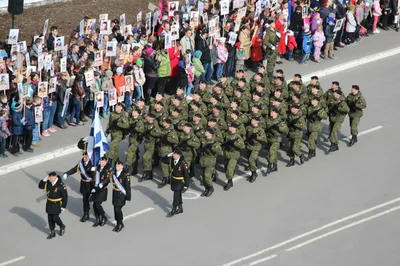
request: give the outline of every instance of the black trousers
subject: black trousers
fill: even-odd
[[[48,214],[48,221],[50,229],[53,230],[55,229],[55,226],[56,224],[61,227],[61,226],[65,226],[64,225],[59,216],[59,214]]]
[[[160,94],[164,95],[165,89],[166,84],[168,80],[168,77],[162,77],[157,79],[156,92],[160,93]]]
[[[19,145],[20,137],[22,136],[18,135],[13,135],[12,137],[11,135],[11,140],[10,153],[14,154],[15,153],[19,152],[20,150],[20,143]]]
[[[122,207],[124,206],[114,206],[114,213],[115,219],[117,222],[117,224],[122,224],[123,218]]]
[[[83,207],[84,213],[88,213],[90,209],[89,198],[90,198],[90,194],[89,193],[85,193],[81,195],[83,196],[82,200],[83,202]]]
[[[34,130],[28,130],[24,129],[24,143],[23,150],[26,150],[30,148],[32,144],[33,134],[32,135],[33,131]]]
[[[183,204],[182,199],[182,191],[180,190],[178,191],[174,191],[173,198],[173,207],[176,207]]]
[[[105,215],[105,212],[102,206],[101,207],[102,202],[94,202],[93,205],[95,216],[96,218],[100,218],[98,217]]]

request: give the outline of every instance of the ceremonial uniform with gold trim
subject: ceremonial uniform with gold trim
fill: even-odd
[[[125,206],[126,202],[131,200],[131,193],[130,180],[129,176],[125,170],[119,172],[115,171],[110,181],[113,186],[113,190],[112,203],[114,207],[114,214],[117,225],[121,225],[123,228],[123,222],[122,224],[123,218],[122,207]]]

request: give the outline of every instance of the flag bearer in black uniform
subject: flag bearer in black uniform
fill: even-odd
[[[129,174],[125,170],[121,161],[116,161],[116,167],[115,171],[112,176],[111,180],[110,180],[113,186],[113,192],[112,203],[114,207],[114,213],[117,224],[112,231],[119,232],[124,228],[123,219],[122,207],[124,206],[126,202],[131,200],[131,191]]]
[[[92,169],[93,166],[91,162],[87,152],[83,152],[83,158],[77,163],[78,164],[63,174],[64,181],[69,176],[74,174],[79,171],[81,177],[80,188],[80,192],[83,197],[83,209],[84,213],[80,221],[85,223],[89,218],[89,213],[90,207],[89,200],[91,193],[92,188],[93,190],[94,184],[93,180],[94,176],[94,169]]]
[[[39,186],[38,184],[39,189],[44,189],[47,196],[46,208],[46,212],[48,215],[48,220],[49,226],[51,231],[47,239],[51,239],[56,236],[55,231],[55,225],[60,226],[60,237],[65,233],[65,226],[59,217],[60,213],[64,211],[67,205],[68,197],[66,187],[63,183],[60,176],[58,176],[55,172],[51,172],[47,177],[40,181]]]
[[[173,153],[171,163],[171,189],[174,193],[173,200],[173,207],[171,211],[168,215],[170,217],[179,213],[183,213],[182,200],[182,192],[184,188],[185,180],[189,178],[188,165],[184,159],[182,155],[182,151],[180,149],[176,149]]]

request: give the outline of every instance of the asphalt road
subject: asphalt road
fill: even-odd
[[[66,180],[70,195],[67,212],[61,215],[67,227],[65,236],[46,241],[48,230],[45,211],[45,195],[37,187],[39,180],[52,170],[63,172],[78,162],[80,154],[70,155],[5,175],[0,178],[0,240],[0,265],[56,265],[60,266],[83,265],[146,265],[150,266],[167,265],[182,266],[281,265],[314,266],[327,265],[398,266],[400,262],[398,251],[400,231],[398,225],[400,214],[400,182],[397,169],[399,144],[398,139],[399,124],[397,106],[400,93],[398,89],[398,78],[394,72],[400,67],[400,56],[362,66],[321,80],[325,91],[333,80],[339,80],[344,91],[348,93],[352,84],[358,84],[369,105],[360,126],[360,132],[366,133],[353,148],[347,148],[345,139],[349,134],[348,118],[343,126],[339,151],[329,155],[324,154],[330,144],[320,140],[316,158],[303,165],[287,169],[285,165],[288,159],[284,151],[280,151],[279,172],[265,177],[260,176],[255,183],[249,184],[243,179],[237,178],[234,187],[228,192],[223,191],[224,175],[219,173],[219,180],[215,186],[216,190],[211,198],[197,198],[202,189],[199,181],[185,196],[183,214],[170,218],[165,217],[171,207],[172,193],[168,187],[157,189],[157,182],[150,181],[143,183],[132,180],[132,200],[123,210],[125,216],[140,212],[141,214],[126,221],[124,230],[120,233],[112,232],[112,223],[100,228],[92,228],[92,222],[79,223],[82,209],[78,178],[74,176]],[[113,216],[110,193],[109,200],[104,205],[107,214]],[[264,152],[261,156],[260,168],[267,166]],[[244,175],[243,160],[237,175]],[[3,263],[17,258],[22,259],[12,264]],[[369,210],[367,209],[389,201],[390,202]]]

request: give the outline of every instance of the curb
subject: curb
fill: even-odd
[[[0,176],[3,175],[7,174],[11,172],[26,168],[49,160],[67,155],[69,155],[80,151],[80,150],[76,145],[72,145],[66,147],[55,150],[51,152],[49,152],[30,158],[29,158],[13,163],[0,167]]]
[[[303,76],[302,79],[304,83],[310,82],[312,76],[317,76],[320,78],[350,69],[359,66],[382,59],[392,56],[400,54],[400,46],[395,48],[375,54],[367,56],[357,59],[341,64],[337,65]],[[81,150],[75,145],[71,145],[64,148],[58,149],[52,152],[45,153],[37,156],[13,163],[0,167],[0,176],[18,170],[41,163],[56,158],[71,154]],[[287,80],[288,83],[293,80]]]

